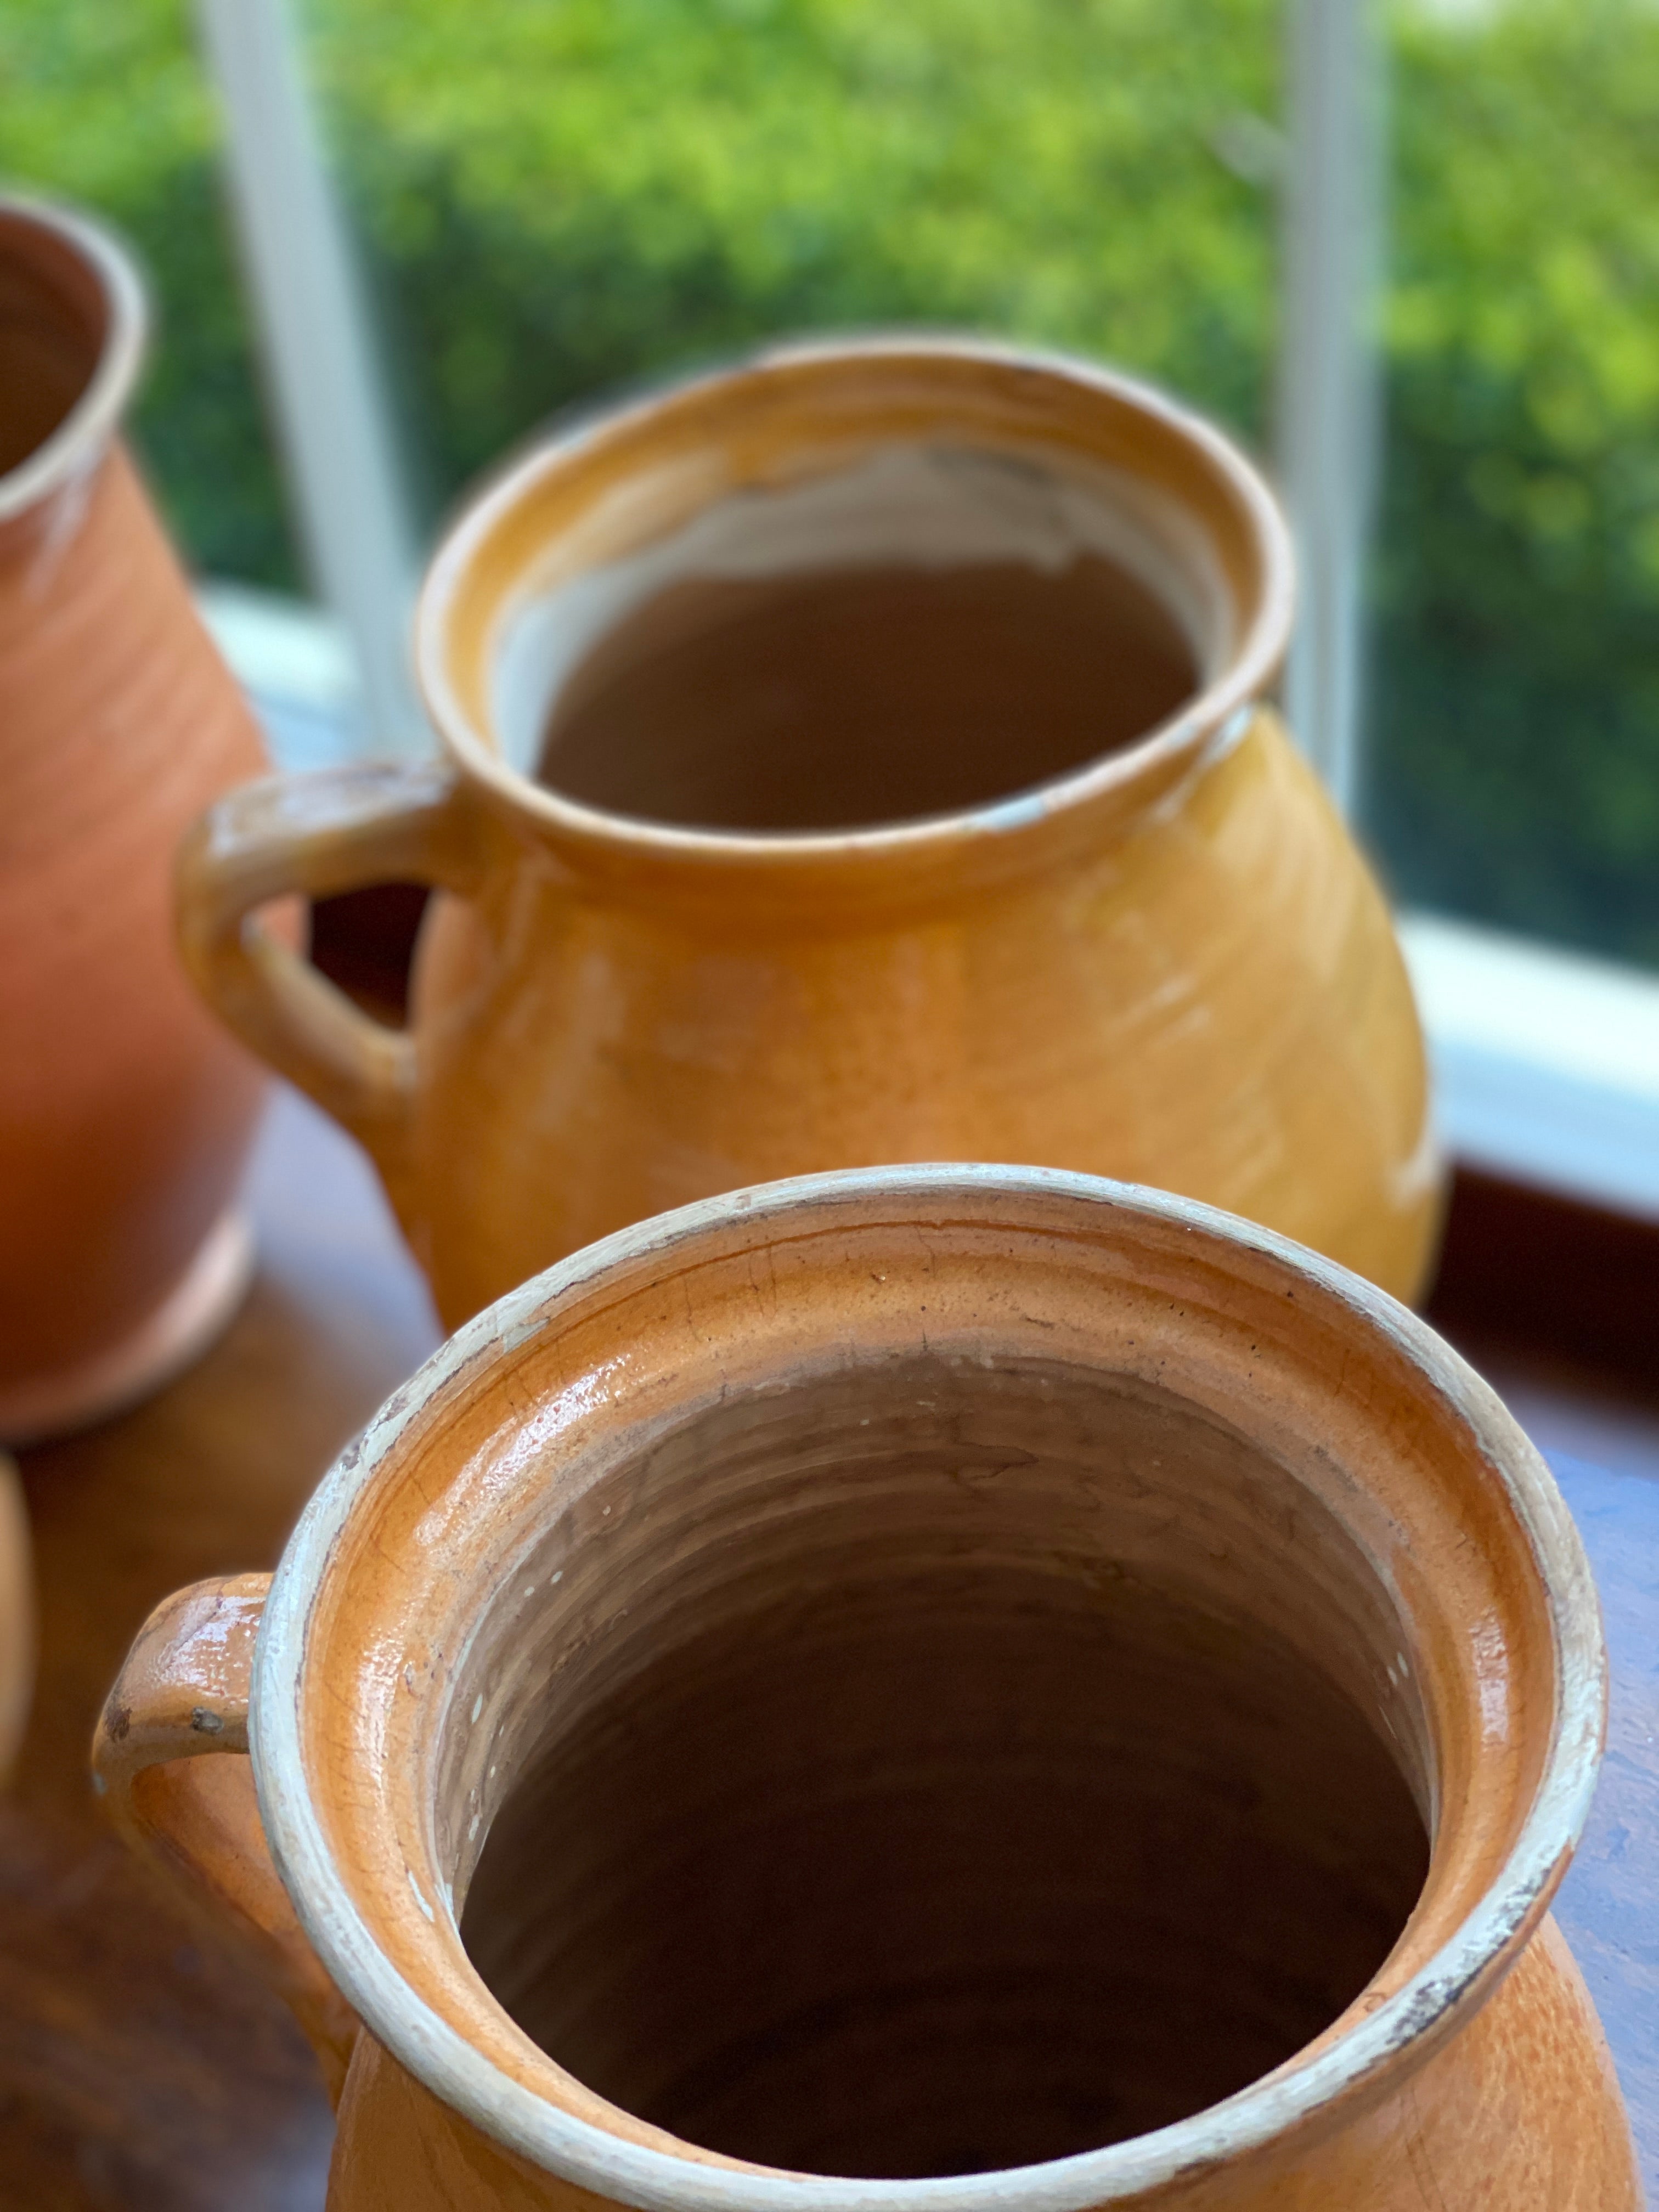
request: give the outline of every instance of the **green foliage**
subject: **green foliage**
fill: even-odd
[[[265,429],[252,354],[216,176],[215,111],[191,43],[184,0],[0,0],[0,175],[14,185],[75,199],[112,222],[137,248],[150,275],[157,336],[135,421],[137,439],[178,532],[193,561],[204,570],[292,587],[298,580],[279,483]]]
[[[559,0],[559,5],[482,8],[473,0],[330,0],[313,12],[318,76],[367,234],[377,242],[422,430],[446,491],[551,410],[625,380],[684,366],[781,331],[896,321],[974,325],[1083,348],[1152,368],[1248,426],[1257,416],[1272,289],[1272,211],[1213,152],[1210,138],[1232,114],[1274,107],[1272,0]]]
[[[1528,0],[1504,9],[1449,15],[1420,6],[1402,15],[1396,34],[1394,283],[1388,331],[1390,416],[1373,665],[1373,823],[1401,889],[1422,902],[1659,963],[1659,200],[1653,187],[1659,95],[1659,15],[1641,0]]]
[[[346,195],[362,219],[397,387],[434,516],[471,476],[552,411],[782,331],[898,321],[982,328],[1099,354],[1156,374],[1260,439],[1272,358],[1278,45],[1276,0],[311,0],[309,49]],[[1370,819],[1398,888],[1417,900],[1659,962],[1659,200],[1650,184],[1659,91],[1659,10],[1638,0],[1399,0],[1395,18],[1393,276],[1386,330],[1389,422],[1376,586]],[[183,0],[0,0],[0,168],[101,209],[135,239],[152,270],[162,330],[137,428],[177,529],[203,568],[291,585],[295,567],[215,177],[215,115],[193,58]]]

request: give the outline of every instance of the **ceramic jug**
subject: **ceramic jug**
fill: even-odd
[[[1422,1285],[1439,1210],[1419,1026],[1384,906],[1365,866],[1264,698],[1284,653],[1292,605],[1287,535],[1266,485],[1224,437],[1156,392],[1100,369],[985,346],[895,339],[782,351],[606,416],[531,451],[465,513],[432,566],[416,620],[419,667],[443,761],[288,779],[237,794],[212,811],[182,861],[182,942],[201,988],[238,1034],[363,1139],[450,1327],[550,1261],[632,1220],[726,1189],[797,1172],[918,1158],[1026,1161],[1146,1180],[1243,1213],[1307,1242],[1407,1297]],[[420,940],[407,1032],[373,1024],[259,929],[262,902],[402,878],[439,887]]]
[[[92,1419],[151,1389],[198,1352],[232,1311],[246,1280],[251,1244],[234,1200],[264,1085],[257,1068],[204,1014],[179,966],[172,931],[172,866],[178,839],[211,797],[261,771],[264,757],[247,708],[196,616],[186,582],[118,434],[143,349],[143,301],[122,249],[82,218],[26,201],[0,198],[0,1437],[17,1441]]]
[[[1419,1320],[1360,1279],[1272,1234],[1176,1197],[1037,1169],[930,1166],[828,1175],[725,1196],[631,1228],[557,1265],[472,1320],[392,1400],[321,1485],[276,1573],[199,1585],[164,1603],[140,1634],[98,1730],[94,1771],[124,1831],[287,1990],[343,2090],[330,2212],[543,2212],[578,2203],[678,2212],[1399,2212],[1486,2204],[1510,2212],[1631,2212],[1640,2202],[1627,2124],[1598,2021],[1547,1911],[1589,1806],[1603,1732],[1606,1662],[1586,1559],[1549,1472],[1489,1391]]]

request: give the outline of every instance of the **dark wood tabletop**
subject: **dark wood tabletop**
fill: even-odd
[[[173,1589],[210,1574],[272,1566],[302,1504],[337,1452],[439,1339],[435,1319],[362,1155],[291,1091],[276,1097],[249,1181],[261,1262],[250,1297],[223,1338],[192,1370],[122,1419],[20,1455],[33,1524],[40,1619],[40,1671],[30,1726],[9,1796],[0,1801],[0,2205],[13,2212],[317,2212],[323,2202],[332,2120],[308,2051],[279,2002],[185,1928],[103,1823],[86,1780],[91,1726],[128,1644],[149,1608]]]
[[[311,1109],[286,1091],[276,1097],[249,1182],[262,1261],[249,1300],[218,1344],[189,1374],[122,1419],[21,1455],[36,1552],[41,1657],[33,1719],[10,1794],[0,1801],[0,2209],[14,2212],[319,2212],[332,2126],[309,2056],[281,2005],[178,1920],[103,1826],[85,1779],[92,1721],[136,1628],[158,1598],[197,1577],[272,1565],[301,1505],[338,1449],[438,1340],[431,1309],[362,1155]],[[1601,2008],[1636,2121],[1650,2191],[1659,2203],[1659,1429],[1512,1374],[1495,1376],[1553,1458],[1600,1574],[1616,1678],[1608,1759],[1591,1826],[1558,1911]]]

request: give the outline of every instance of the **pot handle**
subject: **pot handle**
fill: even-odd
[[[412,880],[471,896],[483,874],[483,818],[451,769],[434,763],[371,762],[264,781],[232,792],[209,809],[184,839],[175,872],[177,926],[184,960],[203,996],[241,1041],[317,1102],[367,1146],[395,1196],[403,1175],[415,1076],[414,1047],[407,1034],[368,1017],[306,960],[288,949],[257,921],[256,908],[288,894],[321,897],[377,883]]]
[[[261,1573],[196,1583],[161,1602],[141,1628],[99,1719],[92,1747],[93,1783],[124,1840],[165,1882],[194,1922],[211,1924],[289,2004],[316,2052],[332,2100],[337,2103],[359,2025],[304,1935],[264,1838],[247,1752],[249,1688],[254,1644],[271,1578]],[[207,1753],[243,1754],[208,1761]]]

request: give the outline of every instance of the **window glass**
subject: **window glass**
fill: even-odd
[[[7,185],[76,203],[113,224],[136,249],[149,278],[155,322],[151,356],[131,428],[173,530],[193,566],[213,574],[292,590],[299,580],[295,556],[265,421],[216,164],[216,109],[193,45],[185,0],[0,0],[0,175]]]
[[[1264,420],[1274,287],[1279,24],[1273,0],[574,0],[515,6],[443,0],[311,0],[307,56],[336,160],[368,252],[394,374],[425,470],[428,511],[549,413],[637,380],[691,366],[780,333],[896,322],[951,325],[1076,348],[1160,376],[1254,436]]]
[[[1645,0],[1398,0],[1393,13],[1391,289],[1385,312],[1388,410],[1370,645],[1367,818],[1397,891],[1408,901],[1659,965],[1659,13]]]
[[[1271,0],[307,0],[306,55],[379,310],[380,335],[430,521],[477,471],[560,408],[786,332],[897,321],[963,326],[1076,348],[1158,376],[1261,442],[1273,381],[1281,26]],[[1659,959],[1659,208],[1652,186],[1659,17],[1650,0],[1390,0],[1390,282],[1382,327],[1387,404],[1370,635],[1364,822],[1402,899],[1655,964]],[[189,557],[208,573],[293,589],[299,577],[217,175],[216,112],[183,0],[0,0],[0,167],[9,180],[85,204],[125,230],[149,270],[159,331],[134,432]]]

